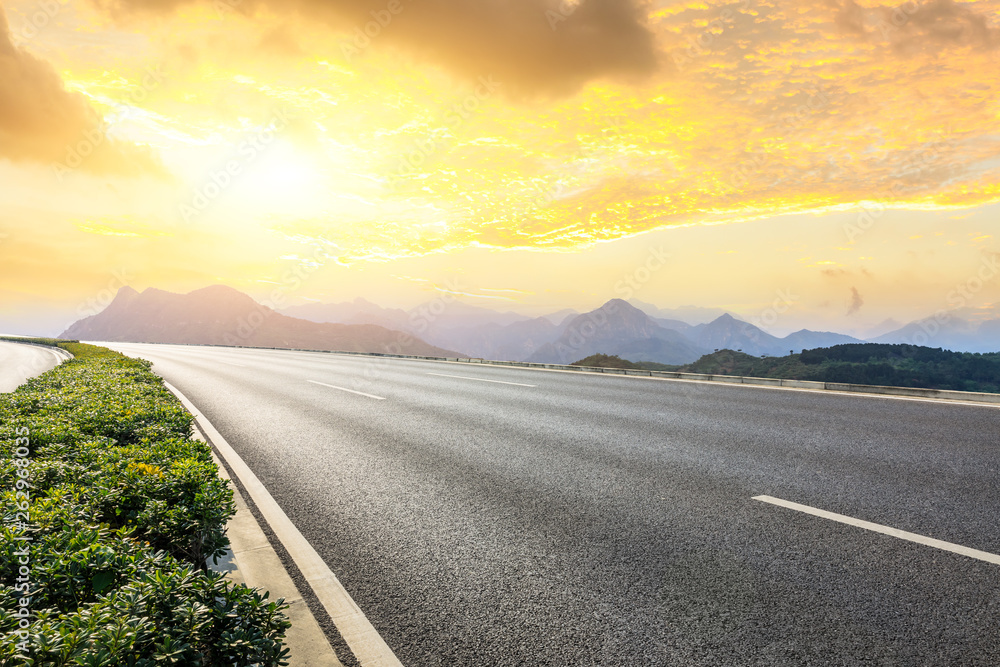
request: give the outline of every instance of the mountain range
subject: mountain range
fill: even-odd
[[[893,331],[870,339],[870,342],[895,344],[904,343],[967,352],[978,352],[983,353],[1000,351],[1000,303],[987,308],[964,308],[940,312],[932,316],[915,321]]]
[[[78,321],[61,334],[60,338],[121,342],[212,344],[370,352],[388,352],[426,356],[465,356],[430,344],[406,333],[373,324],[343,324],[317,323],[280,314],[258,303],[246,294],[219,284],[182,295],[151,288],[140,293],[129,287],[121,288],[111,303],[101,312]]]
[[[593,354],[615,355],[629,360],[684,365],[716,350],[730,349],[756,356],[781,356],[800,351],[866,341],[838,333],[801,330],[780,338],[723,310],[693,307],[662,309],[647,303],[614,299],[584,314],[566,308],[537,318],[457,302],[432,301],[407,310],[382,307],[364,299],[340,303],[315,303],[274,311],[232,288],[216,286],[181,295],[150,288],[140,293],[126,286],[103,312],[74,323],[61,337],[94,340],[177,343],[197,343],[399,353],[432,356],[470,356],[476,358],[568,364]],[[902,326],[869,341],[884,343],[908,343],[966,351],[995,351],[1000,349],[1000,304],[990,309],[962,309]]]
[[[501,313],[485,308],[456,303],[434,309],[432,302],[407,311],[384,309],[363,299],[337,304],[312,304],[282,310],[284,314],[330,322],[379,322],[419,334],[433,344],[460,350],[473,357],[545,363],[571,363],[592,354],[613,354],[633,360],[673,364],[689,363],[716,349],[732,348],[756,355],[780,355],[809,348],[862,341],[846,335],[802,330],[780,339],[722,310],[690,306],[677,309],[662,309],[644,302],[613,299],[593,311],[583,314],[568,310],[533,318],[509,312]]]

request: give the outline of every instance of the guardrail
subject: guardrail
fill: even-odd
[[[399,358],[540,369],[649,377],[667,379],[778,387],[823,391],[830,391],[898,396],[996,404],[1000,405],[1000,394],[994,393],[885,386],[772,378],[765,378],[636,369],[623,369],[526,362],[489,360],[479,358],[457,357],[441,357],[349,351],[318,350],[298,348],[256,347],[233,345],[206,345],[189,343],[181,345],[223,347],[242,349],[267,349],[377,357]]]

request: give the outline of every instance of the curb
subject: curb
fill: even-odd
[[[228,580],[267,591],[273,599],[282,598],[289,606],[285,612],[292,626],[287,630],[284,643],[289,650],[289,667],[343,667],[332,647],[260,526],[213,449],[213,459],[218,467],[219,477],[229,482],[234,494],[237,512],[225,528],[230,541],[229,553],[220,562],[208,564],[210,569],[224,574]],[[207,441],[198,428],[195,439]]]
[[[327,613],[356,662],[363,667],[403,667],[401,663],[313,547],[301,534],[253,472],[223,437],[188,398],[164,379],[164,385],[194,417],[200,436],[213,447],[222,477],[239,483],[281,547],[301,574],[308,591]],[[295,667],[316,666],[344,667],[323,631],[266,534],[249,509],[246,498],[239,497],[237,515],[229,525],[236,527],[231,536],[233,560],[245,583],[269,590],[273,595],[297,602],[299,618],[286,635],[286,644],[291,652],[290,665]]]
[[[233,490],[237,513],[226,526],[226,533],[230,541],[229,553],[217,562],[208,564],[210,569],[224,574],[231,581],[269,592],[272,600],[282,598],[289,606],[286,612],[292,626],[287,630],[284,643],[289,650],[289,667],[344,667],[340,661],[288,572],[239,491],[234,484],[214,446],[212,453],[219,477],[227,481]],[[196,422],[194,439],[208,443],[200,424]],[[182,395],[173,387],[165,382],[168,389],[180,399]],[[205,418],[200,415],[195,415],[198,422]]]

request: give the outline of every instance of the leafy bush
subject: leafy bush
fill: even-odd
[[[192,418],[144,361],[131,359],[102,348],[72,342],[59,344],[77,357],[26,383],[12,394],[0,395],[0,491],[4,516],[0,542],[0,664],[13,664],[26,646],[30,665],[214,665],[287,665],[282,639],[288,626],[284,604],[205,569],[205,559],[223,555],[228,544],[223,528],[235,511],[231,489],[219,478],[208,445],[191,439]],[[24,558],[17,550],[30,543],[30,584],[26,589],[17,577]],[[31,616],[27,629],[16,614],[24,597],[30,597]],[[30,500],[16,494],[22,470],[29,470]],[[15,456],[18,447],[26,447],[28,457]],[[31,521],[23,522],[25,508]]]

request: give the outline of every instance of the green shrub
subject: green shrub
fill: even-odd
[[[286,606],[242,585],[235,585],[205,568],[205,559],[222,555],[229,544],[223,529],[235,510],[231,488],[219,478],[208,445],[191,439],[192,418],[144,361],[131,359],[105,349],[77,343],[60,343],[77,357],[28,382],[12,394],[0,395],[0,489],[4,518],[0,535],[0,664],[15,664],[27,645],[30,665],[168,665],[215,666],[288,664],[282,639],[289,624],[283,612]],[[20,537],[30,537],[30,589],[18,588]],[[30,501],[16,495],[20,469],[30,471]],[[31,615],[28,628],[19,627],[19,600],[29,594]],[[27,447],[28,457],[15,456],[17,446]],[[25,506],[31,519],[23,522]]]

